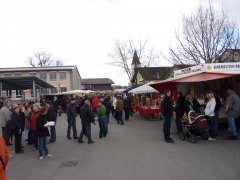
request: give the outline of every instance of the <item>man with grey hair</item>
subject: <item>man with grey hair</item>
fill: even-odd
[[[12,112],[10,110],[11,105],[10,104],[10,100],[9,102],[8,100],[4,102],[4,106],[1,108],[0,113],[0,121],[2,129],[2,135],[4,139],[7,146],[13,145],[9,143],[10,136],[10,130],[7,126],[7,122],[11,120],[12,118]]]
[[[81,120],[82,128],[78,142],[80,143],[84,143],[83,138],[84,133],[87,136],[88,140],[88,144],[91,144],[95,142],[93,140],[92,142],[91,133],[91,123],[95,124],[94,123],[94,115],[90,107],[90,101],[88,100],[86,100],[84,105],[80,110],[80,116]]]

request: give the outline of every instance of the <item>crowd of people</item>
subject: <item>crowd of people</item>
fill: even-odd
[[[204,114],[207,120],[209,128],[209,136],[208,140],[216,140],[218,133],[218,126],[219,112],[222,106],[222,103],[220,99],[217,95],[210,91],[206,92],[205,100],[203,106],[203,110],[197,99],[193,98],[192,94],[188,94],[185,99],[181,91],[177,93],[177,99],[174,104],[171,100],[171,90],[165,90],[163,99],[161,105],[161,109],[164,121],[163,126],[164,138],[166,142],[171,143],[175,143],[170,137],[171,119],[173,115],[173,110],[175,110],[176,116],[175,120],[178,133],[180,133],[183,131],[182,122],[183,116],[187,116],[188,112],[192,111]],[[238,95],[234,91],[233,87],[227,87],[227,96],[225,102],[225,106],[224,110],[227,117],[228,123],[228,130],[229,134],[227,138],[229,140],[238,140],[236,124],[240,113],[240,99]]]

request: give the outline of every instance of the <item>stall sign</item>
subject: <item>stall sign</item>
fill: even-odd
[[[188,76],[201,73],[202,72],[204,72],[204,65],[198,65],[191,67],[175,71],[174,72],[174,78],[178,78],[186,76]]]
[[[205,64],[205,72],[209,72],[224,73],[237,74],[235,73],[239,74],[240,70],[240,64],[239,62],[237,63],[219,63],[209,64]]]

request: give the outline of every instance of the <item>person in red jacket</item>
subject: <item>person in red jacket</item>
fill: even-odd
[[[8,163],[9,159],[9,154],[4,140],[1,136],[0,138],[0,179],[3,180],[7,180],[6,173],[5,174],[5,169]]]
[[[98,116],[98,113],[99,101],[98,97],[95,95],[92,99],[91,104],[92,110],[94,114],[94,116]]]
[[[37,130],[36,125],[37,125],[37,121],[40,115],[40,111],[41,107],[39,103],[38,105],[37,103],[33,105],[32,111],[29,115],[30,126],[31,138],[32,142],[30,142],[34,145],[34,149],[32,150],[36,151],[38,148],[37,134]]]

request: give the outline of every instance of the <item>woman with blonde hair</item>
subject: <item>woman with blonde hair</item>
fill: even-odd
[[[216,134],[215,129],[216,125],[217,121],[216,123],[215,113],[216,101],[212,92],[208,92],[206,95],[207,102],[205,110],[204,110],[206,118],[208,122],[209,128],[210,136],[208,140],[216,140]]]

